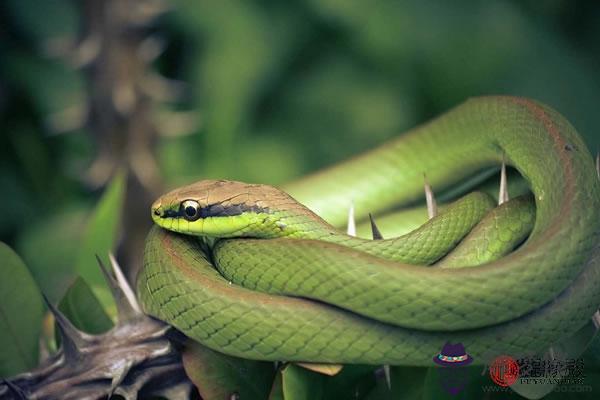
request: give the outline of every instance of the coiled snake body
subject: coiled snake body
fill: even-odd
[[[478,363],[503,353],[518,356],[542,351],[581,328],[600,306],[600,187],[591,156],[572,126],[554,110],[531,100],[508,97],[491,97],[472,99],[436,119],[375,150],[285,187],[286,193],[268,186],[226,181],[203,181],[165,194],[152,207],[153,218],[163,229],[155,227],[147,238],[144,267],[139,276],[137,291],[146,312],[175,326],[191,338],[220,352],[251,359],[316,362],[410,365],[432,365],[431,359],[447,341],[461,342]],[[436,189],[449,186],[483,168],[501,164],[503,159],[521,173],[531,187],[536,211],[528,198],[517,199],[492,211],[513,216],[508,223],[500,224],[490,217],[491,199],[473,192],[454,203],[420,229],[399,239],[369,241],[342,235],[316,214],[337,225],[342,222],[352,201],[358,213],[374,212],[416,199],[422,191],[423,173]],[[534,226],[525,243],[497,260],[466,268],[449,255],[442,260],[448,267],[413,265],[435,263],[480,221],[494,225],[495,234],[474,239],[479,244],[466,252],[494,253],[496,245],[490,238],[511,238],[510,251],[530,225]]]

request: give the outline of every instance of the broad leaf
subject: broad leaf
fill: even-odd
[[[77,276],[75,269],[75,262],[77,254],[81,247],[81,237],[85,227],[85,223],[90,211],[82,206],[66,210],[28,226],[18,238],[16,249],[23,258],[42,291],[53,304],[58,303]]]
[[[236,393],[241,399],[266,399],[269,393],[275,374],[273,363],[269,362],[246,360],[226,355],[212,350],[195,342],[189,341],[183,353],[183,365],[188,376],[196,386],[202,398],[206,400],[221,399],[228,399]]]
[[[75,281],[69,288],[60,303],[59,308],[72,323],[79,329],[87,333],[94,334],[98,334],[108,331],[113,325],[113,323],[92,291],[83,279],[78,277]]]
[[[277,371],[271,390],[269,394],[268,400],[284,400],[283,394],[283,390],[282,379],[281,371]]]
[[[324,399],[361,399],[376,386],[376,378],[375,371],[377,367],[370,365],[344,365],[343,369],[334,376],[327,378],[325,388]]]
[[[284,400],[315,400],[324,399],[324,393],[327,376],[302,368],[292,364],[289,364],[281,370],[283,393]]]
[[[0,377],[8,377],[36,366],[38,359],[38,343],[44,310],[43,300],[38,287],[28,269],[16,253],[5,244],[0,241],[0,272],[2,276],[0,280]]]
[[[90,286],[94,293],[105,308],[109,308],[114,311],[114,302],[94,255],[97,255],[109,266],[107,254],[116,248],[125,195],[126,174],[120,171],[113,179],[100,200],[87,224],[76,263],[76,271]]]
[[[297,364],[284,366],[277,375],[269,399],[282,399],[289,400],[309,398],[336,399],[361,399],[375,387],[376,381],[374,372],[377,367],[366,365],[344,365],[342,370],[333,376],[328,376],[318,371],[313,372],[305,369]]]

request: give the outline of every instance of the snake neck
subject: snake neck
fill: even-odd
[[[480,192],[473,192],[456,201],[437,216],[431,219],[421,227],[403,236],[382,240],[370,240],[348,235],[336,229],[304,206],[298,206],[276,212],[261,220],[261,224],[255,225],[263,227],[273,235],[268,237],[285,237],[295,239],[312,239],[336,244],[390,260],[413,264],[426,265],[432,264],[447,254],[495,205],[492,197]],[[446,234],[452,230],[453,235]]]
[[[410,233],[402,236],[383,240],[371,240],[349,235],[337,229],[315,215],[282,213],[281,215],[275,214],[263,219],[256,225],[261,230],[255,234],[263,238],[284,238],[292,240],[313,240],[335,244],[386,259],[408,263],[426,265],[432,263],[441,258],[455,243],[446,243],[442,240],[438,241],[433,240],[429,241],[423,239],[436,234],[437,221],[433,221]],[[439,243],[438,249],[425,249],[422,243]],[[471,228],[470,224],[463,229],[465,234]]]

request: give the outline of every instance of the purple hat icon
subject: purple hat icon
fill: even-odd
[[[446,342],[443,346],[441,352],[437,355],[433,357],[433,361],[438,364],[446,367],[463,366],[471,364],[473,362],[473,358],[466,353],[464,345],[461,343],[451,344],[450,342]]]

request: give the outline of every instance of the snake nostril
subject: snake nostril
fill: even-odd
[[[160,208],[156,208],[155,210],[154,208],[154,215],[159,216],[161,216],[161,213]]]

